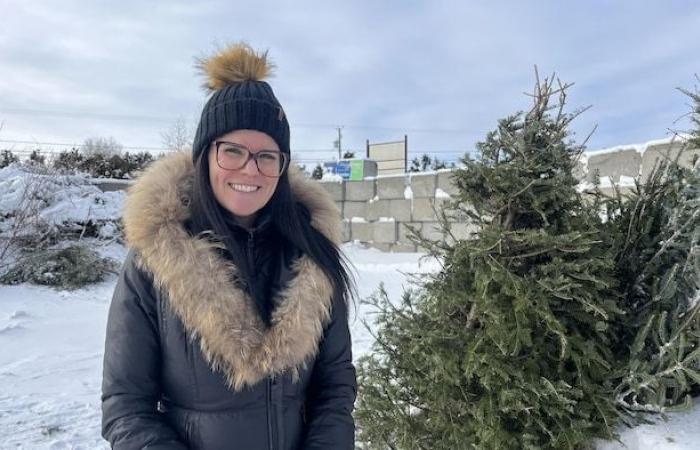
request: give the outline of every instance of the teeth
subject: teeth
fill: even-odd
[[[258,190],[260,186],[256,186],[237,184],[229,184],[229,185],[233,190],[241,192],[253,192]]]

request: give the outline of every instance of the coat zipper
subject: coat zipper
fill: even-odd
[[[252,231],[248,231],[247,249],[248,249],[247,255],[248,259],[249,269],[252,271],[254,268],[254,259],[253,255],[254,243],[254,234]]]
[[[273,415],[272,406],[272,394],[271,377],[268,376],[266,386],[266,404],[268,432],[268,441],[270,450],[274,450],[274,445],[272,429],[272,413]]]

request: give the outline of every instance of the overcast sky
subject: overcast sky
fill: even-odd
[[[298,159],[315,159],[334,154],[306,151],[332,149],[338,126],[343,126],[342,148],[364,149],[366,138],[373,142],[399,141],[407,134],[410,154],[433,153],[449,161],[469,150],[495,127],[498,119],[528,107],[531,101],[523,93],[532,91],[535,63],[542,77],[554,73],[565,82],[575,82],[568,95],[570,109],[592,105],[574,124],[575,138],[581,140],[597,125],[589,150],[667,137],[669,128],[687,128],[688,121],[673,122],[689,111],[688,101],[675,87],[693,88],[700,69],[700,2],[684,1],[462,1],[261,1],[154,1],[0,0],[0,123],[0,148],[24,149],[24,144],[3,142],[80,143],[88,137],[111,136],[126,146],[163,147],[161,133],[181,117],[194,127],[207,96],[193,65],[195,57],[211,53],[217,45],[244,40],[259,49],[267,49],[278,70],[270,81],[292,124],[292,149]]]

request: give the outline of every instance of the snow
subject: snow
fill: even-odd
[[[697,426],[700,422],[700,407],[696,405],[691,411],[669,414],[669,421],[659,419],[655,424],[638,426],[632,429],[626,429],[620,433],[623,444],[616,442],[597,442],[597,450],[644,450],[648,449],[661,450],[697,450],[700,446],[700,431]]]
[[[413,194],[412,189],[410,185],[407,185],[404,191],[404,198],[407,199],[413,199]]]
[[[28,199],[32,197],[31,206],[37,208],[37,217],[43,225],[50,227],[63,226],[74,226],[90,221],[104,224],[101,234],[105,236],[112,236],[117,229],[115,223],[120,220],[122,205],[126,195],[124,191],[103,192],[85,175],[46,175],[31,172],[24,166],[14,164],[0,170],[0,215],[13,215],[28,207]],[[0,229],[8,229],[11,225],[12,218],[0,222]],[[29,227],[22,231],[31,232]]]
[[[595,188],[594,184],[587,181],[582,181],[584,182],[579,183],[576,187],[577,192],[581,193],[587,191],[593,190]]]
[[[0,434],[3,438],[2,448],[92,449],[108,448],[99,435],[101,366],[107,310],[116,279],[114,277],[108,281],[74,292],[56,291],[48,288],[26,285],[0,287],[0,358]],[[113,244],[114,248],[104,253],[122,258],[126,255],[123,247]]]
[[[586,159],[594,156],[628,150],[634,150],[643,155],[644,153],[649,147],[659,145],[666,145],[675,142],[682,142],[690,136],[682,133],[680,134],[671,136],[664,138],[648,141],[643,143],[619,145],[602,149],[588,151],[584,154]]]
[[[324,172],[322,177],[321,182],[334,182],[339,183],[343,181],[343,177],[341,175],[328,172]]]
[[[452,197],[448,194],[448,193],[443,190],[439,188],[437,188],[435,192],[435,198],[448,199]]]

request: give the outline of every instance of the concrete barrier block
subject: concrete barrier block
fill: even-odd
[[[397,241],[401,243],[412,244],[412,243],[409,237],[411,234],[409,230],[408,225],[416,229],[420,232],[422,226],[422,222],[399,222],[397,226],[398,228],[398,237]]]
[[[444,205],[445,199],[418,198],[413,200],[412,221],[437,221],[437,216],[436,211],[440,211],[440,208]]]
[[[642,170],[641,179],[644,183],[648,178],[655,164],[667,158],[673,160],[681,153],[678,161],[681,166],[691,168],[693,160],[696,156],[700,158],[700,149],[692,148],[684,148],[683,142],[675,142],[672,144],[668,143],[664,144],[649,145],[642,156]]]
[[[351,240],[357,240],[361,242],[369,242],[373,240],[373,227],[371,223],[368,222],[352,221],[350,222],[351,236]]]
[[[634,178],[639,176],[642,162],[640,153],[633,149],[625,149],[615,152],[608,152],[597,155],[594,152],[589,155],[588,162],[588,181],[592,181],[597,169],[601,180],[605,179],[612,178],[613,182],[619,182],[621,176],[632,177]]]
[[[376,243],[395,243],[397,239],[397,222],[393,221],[385,221],[375,222],[372,224],[374,228],[373,231],[373,241]]]
[[[412,244],[398,243],[394,243],[396,244],[390,244],[390,251],[396,253],[412,253],[416,252],[416,246]]]
[[[344,197],[344,187],[345,183],[336,181],[321,181],[319,184],[330,194],[332,199],[337,202],[343,201]]]
[[[385,243],[380,243],[374,242],[370,244],[370,247],[374,248],[383,252],[388,253],[392,251],[392,246],[395,244]]]
[[[347,242],[351,241],[351,230],[350,221],[348,220],[342,220],[341,227],[341,236],[342,242]]]
[[[390,200],[376,200],[368,202],[367,207],[367,219],[370,221],[375,221],[382,217],[390,217]]]
[[[443,235],[440,230],[438,222],[423,222],[421,230],[421,236],[426,239],[433,240],[438,240],[442,239]]]
[[[380,199],[404,199],[405,197],[404,193],[406,188],[406,181],[404,175],[393,177],[384,177],[376,179],[377,195]]]
[[[345,181],[345,189],[344,196],[346,201],[367,201],[371,199],[375,196],[375,184],[374,180],[366,180],[362,181]]]
[[[435,198],[436,182],[436,173],[430,173],[428,174],[421,174],[411,175],[410,182],[414,200],[416,198]]]
[[[121,191],[122,190],[127,191],[132,184],[133,184],[133,180],[109,180],[107,181],[94,181],[93,184],[99,188],[103,192]]]
[[[464,240],[473,239],[475,235],[479,228],[477,225],[469,223],[453,223],[451,226],[451,233],[456,239],[460,240]]]
[[[412,212],[412,201],[403,199],[395,199],[393,200],[389,200],[389,215],[384,217],[389,217],[393,218],[397,221],[403,222],[404,221],[410,221]]]
[[[439,171],[437,174],[436,188],[442,191],[451,196],[456,195],[458,191],[457,187],[453,179],[454,170],[449,171]]]
[[[368,203],[361,201],[345,201],[343,208],[343,217],[346,219],[351,219],[354,217],[362,218],[366,218],[367,216]]]

